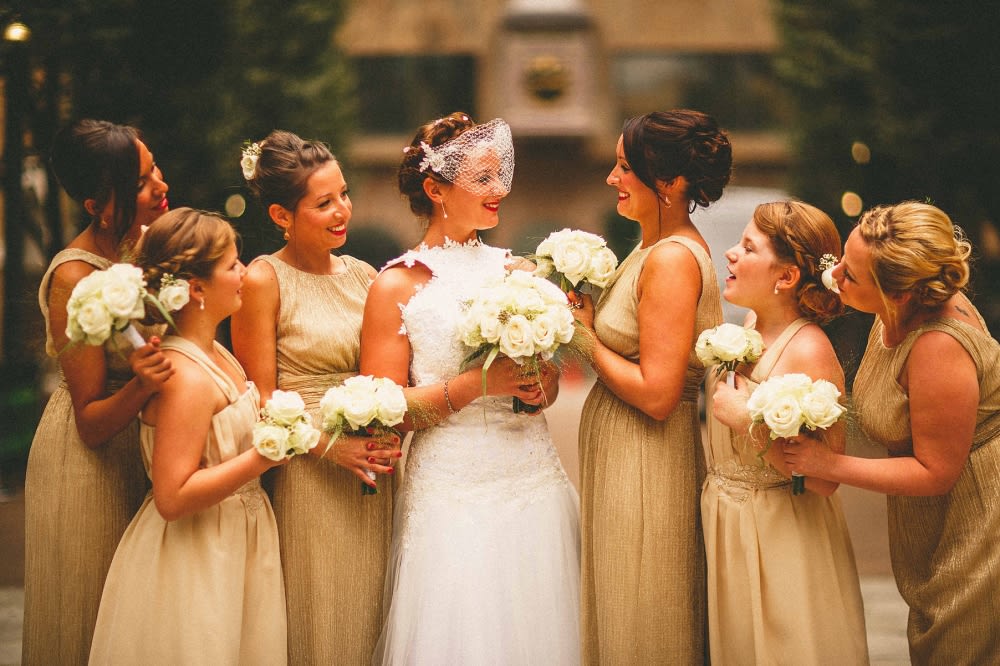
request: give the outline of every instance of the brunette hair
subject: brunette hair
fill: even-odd
[[[307,181],[314,172],[324,165],[336,159],[326,144],[320,141],[304,140],[294,133],[283,130],[275,130],[259,143],[260,152],[253,175],[247,182],[250,190],[266,211],[271,204],[276,204],[293,211],[307,192]]]
[[[101,120],[82,119],[62,129],[56,134],[49,156],[50,165],[59,183],[69,196],[82,205],[86,199],[93,199],[99,209],[114,200],[114,219],[110,221],[112,234],[118,242],[124,239],[136,217],[136,190],[139,174],[139,154],[136,142],[142,139],[137,128]]]
[[[463,112],[455,112],[444,117],[427,123],[418,128],[411,143],[404,150],[404,155],[397,174],[399,193],[408,199],[411,211],[419,217],[429,219],[433,211],[433,204],[423,189],[424,180],[429,177],[442,182],[447,182],[431,170],[421,171],[420,165],[425,156],[420,144],[425,142],[428,146],[436,147],[458,136],[476,124],[469,115]]]
[[[701,112],[689,110],[674,110],[653,112],[627,120],[622,129],[623,152],[629,165],[641,182],[657,193],[657,181],[670,182],[682,175],[688,184],[685,194],[692,212],[698,206],[706,207],[720,198],[730,178],[732,169],[732,149],[727,133],[719,127],[715,119]]]
[[[962,230],[954,224],[947,214],[934,205],[913,201],[907,201],[895,205],[878,206],[867,211],[858,221],[858,229],[870,252],[873,277],[884,297],[909,292],[913,294],[912,302],[918,309],[933,309],[967,286],[970,275],[969,259],[972,249]]]
[[[825,323],[842,314],[844,307],[837,295],[822,284],[822,270],[820,266],[823,255],[839,257],[841,250],[841,240],[835,224],[827,214],[812,205],[798,201],[781,201],[761,204],[756,207],[752,218],[755,225],[769,240],[779,261],[793,264],[799,268],[800,278],[796,290],[799,310],[806,317],[820,323]]]
[[[139,241],[135,263],[142,269],[149,291],[159,292],[164,275],[169,274],[176,278],[188,279],[193,277],[209,279],[217,263],[238,237],[232,226],[218,214],[182,207],[167,212],[150,225]],[[147,322],[163,323],[162,316],[155,307],[147,306]]]

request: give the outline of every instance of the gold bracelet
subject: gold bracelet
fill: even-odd
[[[451,413],[457,413],[459,410],[455,409],[450,399],[448,387],[448,382],[451,380],[447,380],[444,382],[443,391],[445,400],[447,407]]]

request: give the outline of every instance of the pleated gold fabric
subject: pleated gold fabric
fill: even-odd
[[[791,492],[791,482],[757,456],[763,442],[753,442],[747,432],[735,432],[712,417],[711,400],[707,400],[707,475],[701,501],[708,568],[708,610],[711,664],[718,666],[749,664],[848,664],[861,666],[869,663],[863,605],[853,549],[838,494],[826,497],[810,492],[794,497]],[[800,319],[793,323],[768,347],[749,375],[750,389],[767,379],[788,343],[808,320]],[[717,375],[709,373],[706,394],[712,395]]]
[[[870,438],[887,447],[890,455],[911,455],[912,449],[908,396],[896,381],[918,336],[929,331],[942,331],[959,341],[974,360],[979,374],[980,400],[972,451],[958,481],[947,495],[929,497],[888,496],[890,557],[899,592],[910,608],[907,631],[913,664],[1000,664],[1000,540],[1000,424],[1000,345],[992,336],[955,319],[942,318],[924,324],[893,348],[883,345],[883,322],[875,320],[855,381],[853,395],[861,427]]]
[[[25,602],[21,661],[26,665],[81,664],[87,661],[105,577],[122,534],[142,502],[147,486],[138,445],[138,419],[97,449],[89,449],[79,437],[69,391],[62,377],[41,417],[29,452],[25,484]],[[99,269],[107,268],[112,262],[83,250],[72,248],[57,253],[43,277],[38,299],[46,324],[46,349],[51,357],[58,353],[49,328],[48,295],[53,271],[64,262],[83,261]],[[110,395],[133,377],[126,358],[131,348],[119,338],[123,352],[116,351],[114,342],[106,342],[107,388]],[[164,332],[162,326],[148,328],[137,326],[144,337]]]
[[[168,523],[159,513],[150,492],[122,538],[108,574],[98,616],[89,663],[93,666],[139,665],[144,666],[283,666],[287,652],[285,606],[276,522],[266,495],[256,477],[220,502]],[[225,408],[213,415],[199,465],[203,470],[229,461],[253,447],[253,428],[259,413],[259,392],[251,382],[242,393],[231,378],[192,342],[175,336],[164,338],[161,349],[181,352],[207,372],[229,401]],[[151,478],[155,427],[140,424],[140,442],[145,467]],[[237,369],[241,366],[218,342],[215,350]]]
[[[580,426],[582,561],[582,622],[583,662],[587,664],[701,664],[705,661],[706,603],[705,561],[699,507],[700,490],[706,474],[696,397],[705,371],[691,346],[682,402],[665,421],[656,421],[618,398],[598,380],[584,404]],[[624,357],[638,361],[637,281],[648,252],[662,243],[675,242],[687,246],[699,263],[703,288],[698,304],[694,335],[723,321],[716,276],[708,252],[691,240],[673,236],[645,249],[637,247],[621,264],[596,305],[595,325],[600,341]],[[670,335],[671,322],[663,321],[663,335]]]
[[[358,477],[329,461],[303,455],[274,470],[272,497],[279,528],[289,624],[288,658],[292,666],[318,664],[369,664],[381,629],[383,586],[391,534],[392,483],[380,476],[378,495],[362,496]],[[313,414],[326,390],[358,372],[361,318],[370,280],[363,262],[344,255],[348,271],[335,275],[314,275],[297,270],[273,256],[258,257],[274,268],[279,283],[280,305],[277,338],[278,389],[298,391]]]

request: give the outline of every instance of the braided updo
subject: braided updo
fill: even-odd
[[[970,273],[969,261],[971,246],[963,233],[942,210],[930,204],[908,201],[890,206],[878,206],[866,212],[858,222],[858,231],[870,250],[873,277],[884,295],[912,293],[912,302],[920,309],[934,309],[968,284]]]
[[[728,136],[711,116],[693,110],[674,110],[662,112],[654,112],[627,120],[622,131],[624,156],[635,174],[650,189],[657,192],[657,181],[668,183],[683,175],[688,185],[685,193],[692,211],[699,206],[705,207],[720,198],[730,178],[732,167],[732,149]]]
[[[170,211],[151,224],[139,241],[135,263],[142,269],[150,292],[158,294],[164,274],[170,274],[177,278],[189,279],[195,277],[208,280],[211,276],[216,264],[236,240],[237,236],[231,225],[217,214],[182,207]],[[146,321],[150,323],[163,323],[162,316],[156,308],[148,305]]]
[[[429,219],[433,212],[433,203],[427,196],[423,189],[424,180],[429,177],[446,182],[430,170],[425,172],[420,170],[420,165],[425,156],[421,146],[422,142],[432,147],[438,146],[458,136],[475,125],[468,114],[461,112],[456,112],[426,124],[419,128],[409,146],[404,149],[404,155],[397,174],[399,193],[408,199],[411,211],[420,218]]]
[[[258,144],[260,149],[253,175],[247,182],[252,193],[266,211],[271,204],[277,204],[292,212],[308,190],[307,181],[314,172],[327,163],[336,159],[326,144],[318,141],[304,140],[295,134],[284,130],[274,130]]]
[[[825,323],[842,314],[844,307],[838,296],[822,284],[820,262],[825,253],[839,258],[841,251],[841,241],[836,226],[828,215],[814,206],[798,201],[781,201],[757,205],[753,215],[753,223],[770,241],[777,257],[781,261],[793,264],[799,268],[800,277],[796,292],[800,312],[807,318],[820,323]]]

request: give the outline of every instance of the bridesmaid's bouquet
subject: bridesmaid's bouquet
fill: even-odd
[[[706,368],[714,366],[717,376],[726,371],[732,374],[739,363],[756,363],[763,351],[763,339],[757,330],[730,323],[724,323],[716,327],[703,331],[696,340],[695,351],[696,355]]]
[[[175,326],[169,312],[181,309],[189,301],[189,290],[187,281],[166,274],[162,279],[158,297],[148,293],[141,269],[131,264],[117,263],[106,269],[95,271],[80,280],[72,290],[67,306],[68,319],[66,333],[71,342],[92,345],[101,345],[110,338],[115,331],[119,331],[134,348],[140,347],[146,343],[133,325],[132,320],[142,319],[145,315],[145,303],[150,302],[158,309],[169,324]]]
[[[385,434],[402,421],[407,411],[407,403],[402,388],[390,379],[359,375],[347,379],[340,385],[327,390],[320,402],[319,409],[322,430],[329,435],[328,451],[338,437],[345,433],[354,435]],[[377,488],[362,483],[362,494],[377,494]],[[368,469],[367,473],[372,482],[376,480],[375,472]]]
[[[550,360],[561,346],[572,342],[575,334],[575,320],[570,311],[567,295],[546,279],[515,269],[501,279],[484,285],[465,305],[465,310],[459,326],[460,340],[473,351],[465,360],[465,365],[485,356],[483,367],[483,390],[485,395],[487,370],[499,354],[504,354],[526,369],[525,376],[540,377],[539,362]],[[525,404],[515,396],[513,403],[513,412],[535,412],[538,408]]]
[[[753,424],[763,423],[770,429],[770,439],[797,437],[803,425],[810,430],[827,429],[839,420],[846,410],[839,400],[841,394],[834,384],[824,379],[814,380],[802,373],[791,373],[770,378],[760,384],[751,395],[747,402],[747,408]],[[804,476],[793,474],[793,495],[801,494],[805,491]]]
[[[601,288],[605,287],[616,269],[618,261],[614,253],[608,248],[605,240],[598,235],[580,230],[572,230],[567,228],[552,233],[539,244],[532,258],[536,263],[535,276],[546,278],[554,274],[559,280],[560,288],[565,292],[579,289],[582,284],[589,284]]]
[[[253,446],[263,456],[274,461],[306,453],[317,446],[321,433],[312,425],[306,412],[304,401],[297,392],[276,390],[266,402],[261,412],[261,418],[255,425],[253,431]]]

